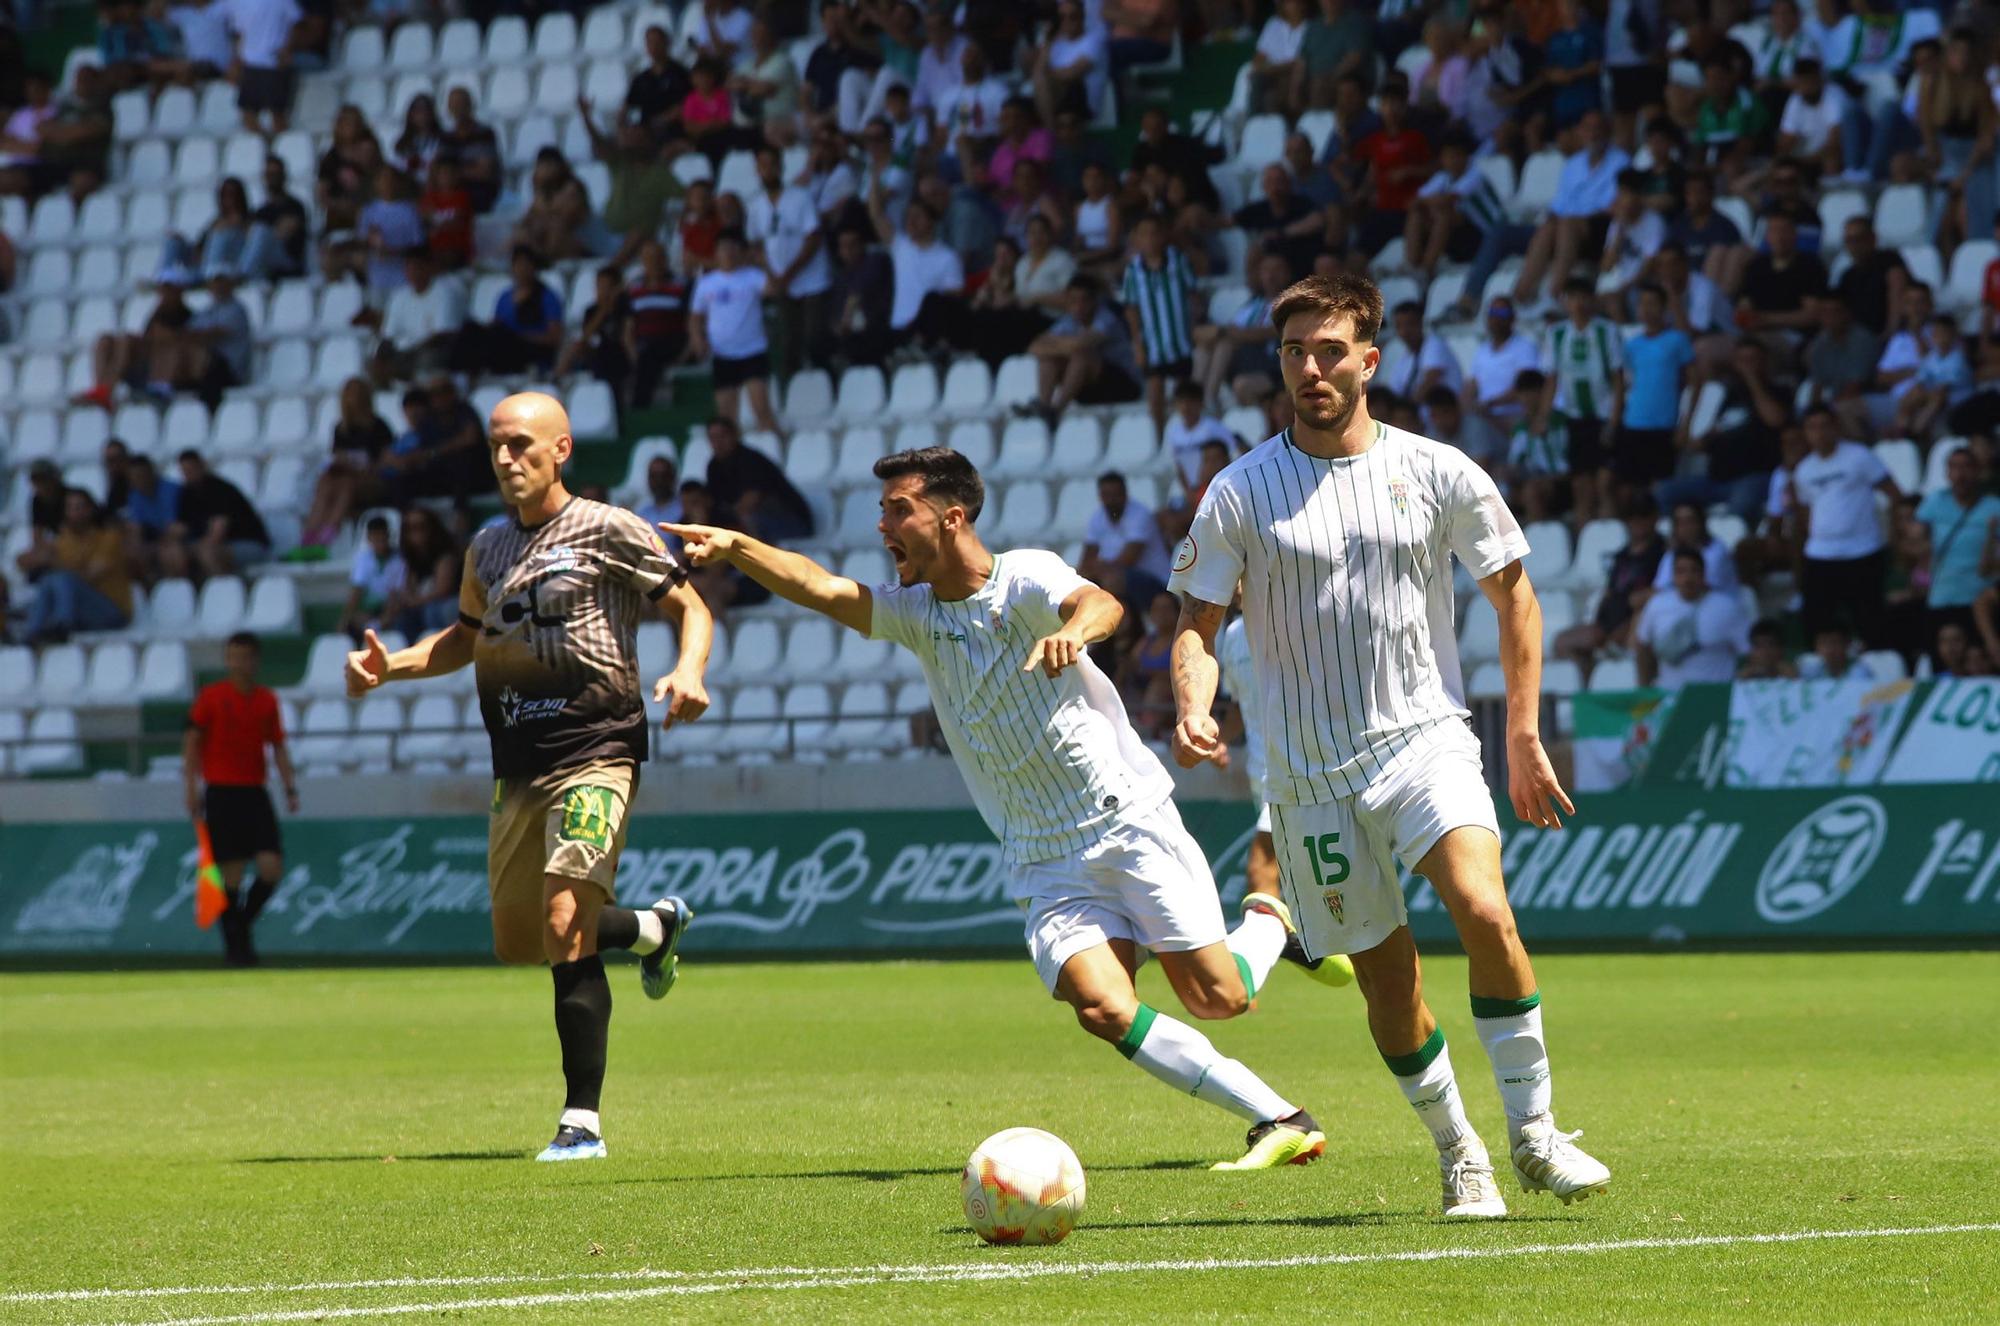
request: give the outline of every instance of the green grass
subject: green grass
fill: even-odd
[[[552,1302],[413,1314],[472,1321],[630,1323],[659,1320],[1215,1320],[1219,1319],[1530,1320],[1990,1321],[2000,1316],[2000,1233],[1985,1231],[1779,1243],[1736,1242],[1748,1235],[2000,1223],[1993,1122],[2000,954],[1547,957],[1541,962],[1560,1118],[1616,1171],[1612,1194],[1570,1209],[1508,1189],[1516,1218],[1478,1227],[1442,1225],[1431,1149],[1365,1038],[1358,999],[1281,972],[1251,1018],[1209,1030],[1328,1126],[1330,1154],[1315,1167],[1246,1176],[1205,1171],[1242,1141],[1238,1121],[1162,1087],[1077,1031],[1020,960],[998,964],[691,965],[665,1005],[641,999],[629,964],[617,968],[605,1163],[537,1167],[526,1158],[550,1133],[560,1092],[545,975],[489,968],[0,976],[1,1282],[9,1292],[504,1275],[547,1279],[62,1301],[0,1300],[0,1321],[27,1323],[242,1319],[540,1294]],[[1089,1206],[1080,1229],[1058,1249],[985,1249],[962,1226],[956,1169],[980,1137],[1025,1122],[1069,1139],[1089,1170]],[[1029,1278],[825,1285],[787,1277],[604,1278],[632,1272],[957,1265],[1004,1273],[1112,1263],[1337,1255],[1363,1260],[1273,1269],[1122,1269]],[[1502,1137],[1497,1101],[1466,1013],[1462,961],[1440,958],[1425,973],[1478,1124],[1491,1143]],[[1505,1255],[1514,1248],[1702,1237],[1716,1245]],[[1414,1262],[1385,1257],[1477,1250],[1504,1255]],[[1166,990],[1149,970],[1147,995],[1167,1007]]]

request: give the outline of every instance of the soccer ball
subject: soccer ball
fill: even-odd
[[[1036,1128],[1015,1127],[994,1134],[981,1143],[972,1154],[962,1175],[962,1194],[966,1216],[974,1231],[987,1243],[1052,1245],[1059,1242],[1071,1231],[1085,1206],[1085,1175],[1073,1150],[1053,1134]]]

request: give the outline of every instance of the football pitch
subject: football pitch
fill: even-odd
[[[548,979],[542,972],[467,968],[0,975],[1,1322],[53,1323],[401,1320],[610,1323],[669,1320],[1532,1320],[1991,1321],[2000,1317],[1999,953],[1543,956],[1558,1119],[1615,1170],[1612,1194],[1570,1208],[1520,1192],[1500,1159],[1512,1219],[1469,1226],[1441,1222],[1433,1148],[1367,1041],[1358,997],[1279,971],[1252,1016],[1206,1030],[1323,1122],[1330,1150],[1318,1165],[1252,1174],[1208,1173],[1207,1164],[1239,1153],[1243,1125],[1144,1076],[1045,999],[1027,962],[715,965],[689,961],[667,1002],[644,1001],[630,964],[617,964],[604,1162],[533,1165],[561,1102]],[[1077,1232],[1057,1248],[989,1249],[968,1233],[959,1204],[958,1168],[981,1137],[1017,1123],[1046,1127],[1070,1141],[1088,1170],[1088,1206]],[[1501,1158],[1505,1124],[1466,1009],[1463,962],[1437,958],[1426,973],[1477,1126]],[[1145,997],[1172,1006],[1156,971],[1145,972]]]

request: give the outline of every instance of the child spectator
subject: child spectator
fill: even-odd
[[[1895,411],[1897,436],[1927,438],[1940,414],[1972,393],[1973,375],[1960,341],[1957,324],[1952,317],[1941,315],[1932,318],[1926,330],[1928,344],[1919,361],[1913,385],[1897,402]]]
[[[1552,519],[1561,508],[1561,488],[1570,471],[1568,424],[1563,414],[1549,407],[1546,375],[1539,370],[1531,369],[1518,374],[1514,391],[1521,413],[1512,427],[1506,459],[1506,470],[1511,483],[1511,495],[1524,522],[1530,523]]]
[[[1563,297],[1568,319],[1551,325],[1545,336],[1542,354],[1545,412],[1560,414],[1566,421],[1573,493],[1578,521],[1586,523],[1610,507],[1611,479],[1605,429],[1622,416],[1625,378],[1623,337],[1615,323],[1595,313],[1593,285],[1584,278],[1573,278],[1564,284]]]

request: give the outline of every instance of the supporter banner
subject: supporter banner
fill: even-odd
[[[1668,722],[1674,706],[1674,694],[1656,688],[1627,691],[1600,691],[1577,694],[1573,701],[1573,744],[1576,791],[1587,793],[1614,791],[1642,778],[1662,728]]]
[[[1581,816],[1561,834],[1520,827],[1510,830],[1504,854],[1523,931],[1531,937],[1597,942],[1802,936],[1860,939],[2000,937],[2000,841],[1989,787],[1886,787],[1872,792],[1739,792],[1722,799],[1683,789],[1581,797]],[[911,955],[966,948],[1018,951],[1023,918],[1007,897],[998,848],[972,811],[938,811],[643,817],[634,822],[618,884],[622,902],[642,906],[671,891],[688,898],[698,914],[688,953],[877,952]],[[477,958],[489,949],[484,820],[476,817],[291,822],[287,827],[288,875],[258,929],[259,944],[272,956]],[[193,926],[194,846],[190,829],[178,823],[0,824],[0,956],[213,956],[220,941]],[[1210,854],[1228,902],[1240,895],[1251,821],[1248,806],[1206,802],[1183,805],[1184,818]],[[1425,940],[1447,937],[1450,922],[1422,881],[1409,882],[1412,921]]]
[[[1677,692],[1672,709],[1653,742],[1648,760],[1637,781],[1640,786],[1719,788],[1722,784],[1730,751],[1730,684],[1703,683],[1684,686]]]
[[[1910,705],[1913,683],[1850,678],[1839,680],[1737,682],[1731,689],[1729,707],[1729,751],[1723,781],[1727,787],[1752,788],[1867,786],[1878,782]]]
[[[2000,679],[1949,679],[1933,683],[1903,735],[1883,777],[1884,782],[1894,784],[1945,782],[2000,783]]]

